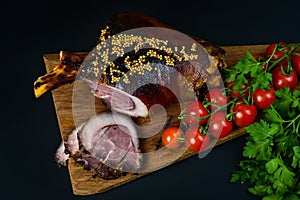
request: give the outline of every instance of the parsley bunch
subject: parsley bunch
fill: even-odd
[[[243,87],[241,86],[244,84],[248,85],[247,89],[251,88],[249,92],[253,93],[259,88],[268,90],[272,81],[272,75],[269,71],[271,70],[264,70],[263,67],[265,65],[269,65],[270,62],[271,64],[271,57],[266,60],[262,60],[257,59],[247,50],[246,52],[246,56],[241,58],[238,62],[233,68],[230,68],[224,69],[225,82],[235,82],[233,90],[236,91]],[[248,80],[251,79],[250,86]]]
[[[231,90],[227,88],[227,92],[229,93],[233,91],[241,91],[241,93],[249,92],[248,99],[245,99],[248,103],[252,101],[251,96],[259,88],[265,90],[269,90],[271,85],[273,84],[272,75],[272,71],[274,67],[285,61],[287,62],[287,70],[282,69],[286,73],[291,72],[291,58],[294,53],[296,49],[300,47],[300,43],[296,43],[298,44],[292,45],[284,44],[282,48],[285,49],[284,55],[276,60],[273,59],[276,52],[280,50],[281,52],[281,44],[276,44],[273,51],[270,56],[265,56],[267,55],[261,57],[256,55],[256,56],[252,55],[247,49],[246,56],[241,58],[235,66],[231,68],[227,68],[222,71],[222,74],[225,79],[225,82],[234,82],[234,86]],[[248,86],[245,89],[241,90],[244,85]]]
[[[285,88],[276,91],[277,99],[268,109],[264,110],[264,114],[260,120],[245,128],[249,134],[247,137],[247,142],[244,148],[243,155],[245,159],[239,163],[239,170],[233,172],[230,182],[240,182],[242,183],[249,182],[253,184],[253,186],[249,188],[249,192],[255,195],[261,196],[265,200],[296,200],[300,199],[300,124],[300,91],[295,89],[292,93],[289,88]]]

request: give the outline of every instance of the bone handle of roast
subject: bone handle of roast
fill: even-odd
[[[60,61],[64,64],[68,64],[72,65],[77,64],[81,64],[83,61],[85,57],[85,55],[73,54],[75,53],[64,51],[60,51],[59,57]]]
[[[69,52],[61,51],[60,56],[61,64],[57,65],[55,68],[45,75],[38,78],[34,83],[34,91],[36,98],[40,97],[42,95],[47,92],[55,89],[65,84],[73,82],[76,78],[80,63],[84,60],[85,55],[79,55],[73,54]],[[103,26],[101,30],[105,29],[105,27],[109,27],[109,30],[104,35],[100,33],[99,40],[96,44],[100,41],[105,39],[108,35],[112,35],[131,29],[143,27],[159,27],[173,29],[173,28],[160,22],[155,19],[138,13],[127,12],[125,13],[120,13],[113,16]],[[225,51],[221,48],[212,45],[208,42],[202,39],[195,37],[191,37],[202,45],[211,56],[211,58],[216,60],[217,67],[221,68],[226,67],[226,63],[224,59],[225,55]]]

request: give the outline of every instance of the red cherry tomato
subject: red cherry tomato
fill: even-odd
[[[208,130],[212,135],[213,137],[218,138],[222,138],[227,136],[232,130],[233,126],[232,122],[226,119],[226,116],[224,112],[218,112],[214,114],[213,114],[210,120],[210,122]]]
[[[219,88],[214,88],[210,90],[209,91],[206,95],[206,97],[208,101],[213,103],[214,104],[210,106],[210,108],[212,111],[217,109],[219,106],[223,106],[227,104],[230,100],[229,97],[228,97],[223,94],[221,89]]]
[[[253,56],[257,61],[261,62],[265,60],[264,56],[260,55],[253,55]],[[262,70],[265,71],[266,71],[267,67],[267,65],[265,64],[263,65],[262,66]]]
[[[191,125],[192,124],[196,124],[194,123],[199,122],[200,125],[206,124],[208,120],[209,116],[208,118],[209,113],[203,106],[201,102],[197,101],[193,101],[188,104],[187,109],[184,114],[185,115],[187,115],[188,116],[184,118],[184,120],[187,124]],[[203,118],[200,121],[199,117]]]
[[[300,75],[300,55],[297,55],[293,57],[292,64],[293,68],[295,69],[298,74],[299,77]]]
[[[260,55],[253,55],[254,58],[258,61],[263,61],[264,60],[264,56]]]
[[[203,134],[199,132],[198,126],[193,126],[187,130],[186,137],[185,136],[186,141],[186,145],[189,150],[196,152],[198,152],[206,148],[208,145],[210,141],[210,140],[209,136]]]
[[[236,113],[233,116],[233,120],[234,124],[240,127],[244,127],[249,125],[253,123],[256,119],[257,115],[257,109],[254,104],[249,105],[243,104],[245,103],[241,103],[236,105],[233,107],[233,111]]]
[[[256,90],[256,91],[253,95],[253,99],[255,104],[258,108],[263,110],[264,109],[268,108],[276,99],[275,90],[272,86],[270,89],[271,90],[266,91],[261,89],[260,88]]]
[[[164,145],[165,146],[171,149],[175,149],[179,148],[181,144],[179,138],[182,137],[183,137],[183,133],[180,128],[176,127],[168,127],[167,130],[166,128],[162,134],[162,142]]]
[[[244,98],[242,97],[247,98],[249,94],[249,93],[248,89],[247,91],[245,91],[244,95],[241,95],[240,97],[241,92],[240,91],[245,89],[247,87],[244,83],[242,86],[242,87],[237,90],[234,90],[235,83],[233,82],[227,82],[226,85],[231,91],[230,94],[231,98],[238,98],[236,97],[240,96],[239,100],[240,99]],[[248,80],[248,83],[250,83],[250,80]]]
[[[285,42],[280,42],[276,43],[273,43],[268,46],[265,53],[266,56],[269,57],[271,56],[274,50],[276,45],[277,45],[277,49],[276,49],[274,54],[272,58],[270,59],[273,60],[277,60],[284,56],[290,49],[290,47],[287,47]]]
[[[292,69],[290,74],[284,74],[282,71],[281,66],[277,66],[273,69],[272,74],[272,81],[276,89],[280,89],[285,87],[289,87],[292,90],[296,87],[298,80],[297,74],[295,70],[293,69]],[[287,68],[286,64],[283,68]]]

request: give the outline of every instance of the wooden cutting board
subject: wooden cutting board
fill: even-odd
[[[100,178],[92,178],[93,172],[87,171],[70,159],[68,162],[68,167],[73,190],[73,193],[77,195],[88,195],[103,192],[134,180],[149,173],[149,171],[138,175],[129,173],[127,175],[115,180],[104,180]],[[75,127],[72,110],[72,94],[73,84],[69,84],[52,91],[52,93],[56,112],[61,135],[63,139],[66,139],[68,135]],[[254,54],[260,54],[265,53],[266,45],[254,45],[250,46],[226,46],[222,47],[227,51],[226,59],[230,67],[231,66],[235,65],[239,59],[245,55],[246,50],[248,50]],[[145,162],[149,162],[153,166],[159,168],[173,162],[174,158],[172,157],[173,153],[172,151],[165,151],[160,155],[162,159],[145,159]],[[155,136],[141,141],[141,148],[148,152],[154,151],[159,141],[160,133]],[[48,72],[57,64],[59,63],[59,54],[45,54],[44,59],[45,65]],[[217,141],[216,146],[245,134],[244,129],[236,129],[228,136]],[[171,105],[167,108],[167,112],[172,114],[174,116],[178,116],[180,109],[175,105]],[[195,155],[197,154],[188,150],[187,149],[180,157],[176,158],[176,162]],[[178,121],[176,117],[171,120],[171,124],[178,125]],[[102,104],[97,106],[98,111],[104,110],[105,108]],[[149,122],[149,119],[143,119],[138,122],[141,124]],[[87,54],[83,52],[82,54]]]

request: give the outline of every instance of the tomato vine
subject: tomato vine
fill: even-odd
[[[253,55],[248,51],[246,51],[246,56],[241,58],[235,66],[228,68],[221,72],[222,76],[225,81],[225,88],[214,88],[205,95],[205,99],[201,102],[197,101],[190,104],[181,113],[177,118],[184,122],[187,128],[187,132],[179,137],[175,136],[181,143],[185,143],[190,150],[198,152],[207,146],[210,137],[220,138],[228,136],[235,126],[244,127],[248,134],[243,153],[244,159],[240,162],[237,170],[233,172],[230,181],[234,183],[239,182],[244,183],[248,182],[253,185],[248,189],[250,193],[261,197],[266,200],[285,199],[296,200],[300,198],[300,91],[295,88],[298,81],[297,72],[300,77],[300,54],[294,51],[300,47],[300,43],[290,45],[283,42],[278,42],[269,45],[263,55]]]

